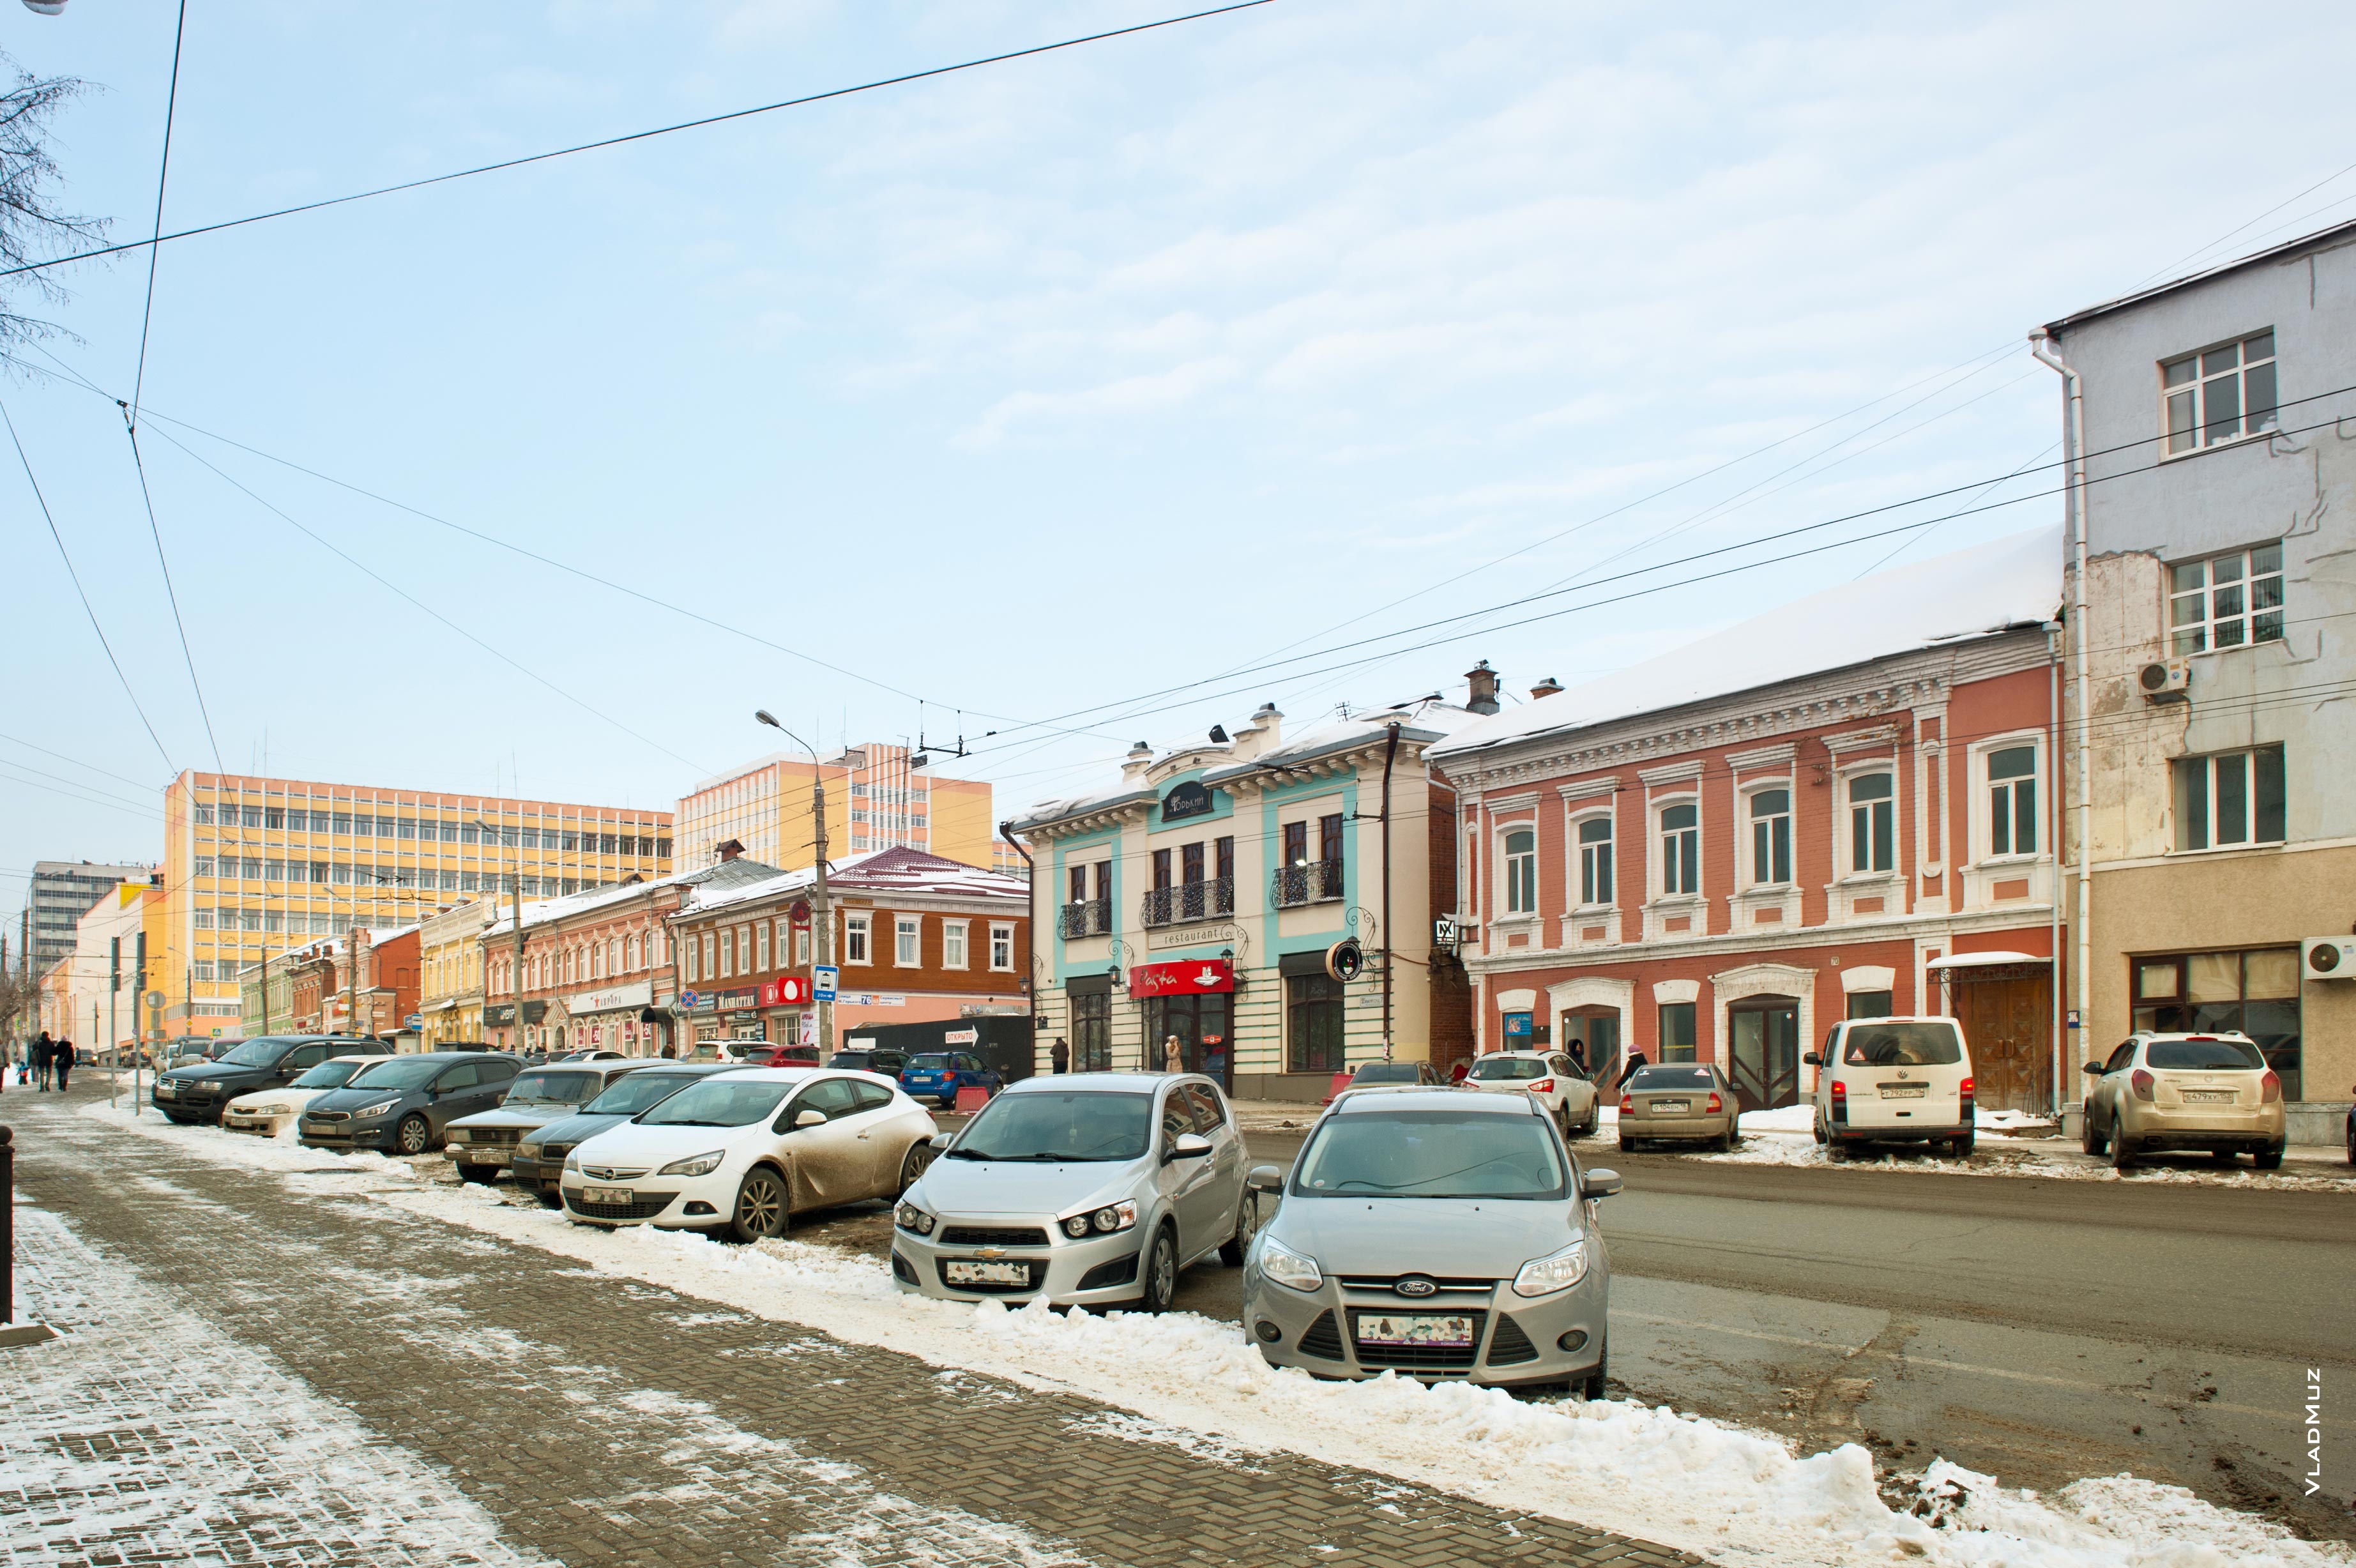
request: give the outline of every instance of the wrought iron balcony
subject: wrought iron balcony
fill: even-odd
[[[1095,900],[1066,903],[1060,909],[1060,933],[1066,940],[1108,934],[1111,929],[1111,905],[1108,897]]]
[[[1339,900],[1344,897],[1344,862],[1333,858],[1277,868],[1272,877],[1271,902],[1280,908],[1318,902]]]
[[[1143,897],[1141,923],[1151,928],[1228,916],[1234,912],[1234,878],[1227,876],[1150,890]]]

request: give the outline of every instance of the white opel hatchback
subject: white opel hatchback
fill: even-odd
[[[723,1230],[746,1242],[785,1232],[793,1212],[897,1196],[922,1172],[937,1129],[931,1116],[887,1079],[870,1073],[798,1068],[735,1069],[706,1077],[578,1146],[565,1159],[559,1187],[567,1216],[581,1223]]]
[[[1970,1154],[1975,1141],[1974,1076],[1968,1048],[1954,1018],[1922,1016],[1845,1020],[1830,1029],[1821,1052],[1808,1051],[1802,1060],[1818,1069],[1814,1101],[1814,1135],[1837,1160],[1859,1144],[1879,1142],[1937,1142],[1959,1157]]]

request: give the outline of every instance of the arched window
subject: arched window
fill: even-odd
[[[1505,913],[1509,915],[1531,914],[1537,911],[1537,864],[1536,835],[1534,830],[1525,828],[1507,832],[1504,841]]]
[[[1662,850],[1661,891],[1665,897],[1698,894],[1698,811],[1697,803],[1687,801],[1664,806],[1659,814]]]
[[[1894,808],[1892,774],[1884,770],[1853,776],[1847,782],[1850,821],[1850,871],[1854,873],[1889,872],[1894,865]]]
[[[1750,881],[1755,886],[1776,886],[1789,884],[1792,879],[1791,795],[1787,788],[1758,790],[1750,797],[1752,846]]]
[[[1608,814],[1581,819],[1577,829],[1580,860],[1580,904],[1583,906],[1608,906],[1613,902],[1613,841],[1612,820]]]

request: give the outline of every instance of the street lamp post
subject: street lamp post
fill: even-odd
[[[525,944],[525,936],[520,909],[520,843],[519,835],[518,854],[510,859],[514,869],[509,877],[514,924],[514,961],[511,977],[513,1047],[521,1053],[523,1021],[521,989]],[[500,832],[477,819],[473,822],[480,831],[496,834]]]
[[[779,730],[809,754],[813,766],[812,795],[815,822],[815,887],[812,916],[816,929],[815,964],[820,968],[832,965],[831,925],[828,892],[828,838],[826,800],[820,759],[815,750],[780,724],[766,710],[757,710],[755,716],[758,722]],[[819,998],[815,1001],[819,1061],[830,1059],[833,1052],[832,1002]]]

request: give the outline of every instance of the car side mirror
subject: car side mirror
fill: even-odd
[[[824,1112],[816,1109],[803,1109],[793,1118],[793,1126],[796,1131],[824,1123],[828,1119]]]
[[[1284,1184],[1285,1175],[1281,1167],[1272,1165],[1262,1165],[1251,1168],[1247,1178],[1248,1187],[1255,1192],[1280,1192]]]
[[[1185,1133],[1178,1135],[1173,1141],[1167,1157],[1172,1160],[1199,1158],[1205,1156],[1212,1153],[1212,1144],[1206,1137],[1195,1133]]]
[[[1590,1199],[1607,1197],[1620,1193],[1623,1187],[1623,1180],[1618,1172],[1605,1168],[1596,1168],[1582,1173],[1580,1187],[1581,1197]]]
[[[955,1134],[947,1133],[939,1133],[926,1140],[927,1146],[933,1150],[945,1152],[953,1141]]]
[[[1814,1050],[1804,1053],[1802,1059],[1804,1064],[1811,1066],[1819,1066],[1823,1065],[1821,1054]]]
[[[2105,1069],[2101,1062],[2090,1061],[2083,1064],[2083,1069],[2085,1073],[2098,1075],[2102,1074]]]

